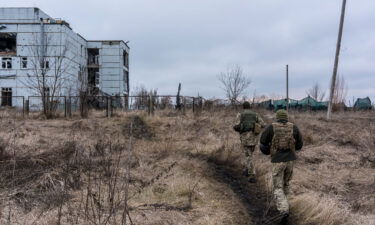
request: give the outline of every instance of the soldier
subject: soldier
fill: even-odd
[[[276,121],[267,127],[262,134],[260,140],[260,150],[266,155],[271,155],[272,169],[273,193],[277,208],[281,216],[281,224],[286,224],[289,216],[289,204],[287,198],[289,194],[289,183],[292,177],[294,161],[297,159],[295,151],[301,150],[303,146],[302,136],[297,126],[292,123],[288,122],[288,114],[286,110],[278,110],[276,113]]]
[[[252,160],[253,154],[258,141],[258,136],[261,131],[261,127],[265,127],[263,120],[258,115],[258,114],[250,110],[251,107],[249,102],[245,101],[243,104],[244,111],[237,116],[239,119],[239,124],[234,127],[236,131],[240,133],[240,137],[242,148],[245,154],[246,158],[246,163],[244,171],[243,170],[244,175],[248,177],[249,182],[254,183],[256,182],[255,175],[255,171]]]

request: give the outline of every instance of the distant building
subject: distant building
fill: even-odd
[[[99,40],[91,41],[74,32],[66,21],[53,18],[37,8],[0,8],[0,80],[1,106],[12,106],[20,104],[15,96],[29,96],[38,95],[32,85],[30,81],[37,71],[44,69],[52,76],[57,71],[61,73],[64,81],[57,95],[70,96],[78,95],[80,90],[79,86],[86,85],[89,95],[98,95],[121,96],[129,94],[129,47],[123,40]],[[41,57],[45,58],[44,63],[38,63]],[[51,90],[47,86],[46,91]]]

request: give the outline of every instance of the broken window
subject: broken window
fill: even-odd
[[[49,69],[49,61],[47,60],[43,60],[45,61],[41,62],[41,68],[44,69]]]
[[[99,72],[96,72],[95,75],[95,83],[96,87],[99,87],[100,80],[100,76]]]
[[[125,90],[123,91],[128,92],[129,88],[129,72],[124,70],[123,72],[123,76],[124,86]]]
[[[83,75],[82,71],[82,67],[83,66],[79,65],[78,78],[79,81],[82,81],[82,73]]]
[[[12,67],[12,58],[2,58],[2,62],[1,65],[2,63],[2,68],[5,69],[11,69]]]
[[[0,55],[16,55],[17,44],[16,43],[16,33],[0,33]]]
[[[88,81],[88,85],[90,93],[93,94],[97,94],[98,88],[99,90],[100,79],[100,75],[99,68],[91,68],[89,67],[87,72],[88,74],[88,78],[87,76]]]
[[[2,88],[1,91],[2,91],[1,94],[1,106],[12,106],[12,88]]]
[[[123,65],[128,68],[129,66],[129,54],[125,51],[123,51]]]
[[[88,50],[87,48],[88,56],[88,65],[99,65],[99,49],[95,48],[89,48]]]
[[[85,54],[84,49],[85,49],[83,45],[81,45],[81,56],[84,56]]]
[[[27,57],[22,57],[21,60],[21,67],[22,69],[26,69],[29,67],[27,66],[28,62]]]
[[[44,96],[49,96],[50,94],[50,88],[48,87],[44,87]]]

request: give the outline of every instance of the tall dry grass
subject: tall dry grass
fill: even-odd
[[[123,224],[157,224],[249,224],[252,220],[247,205],[225,180],[221,179],[212,163],[217,163],[236,174],[241,173],[244,156],[241,150],[238,135],[232,130],[237,112],[232,110],[204,111],[198,113],[167,111],[157,111],[151,118],[144,113],[117,112],[111,120],[103,117],[90,117],[86,119],[59,119],[46,121],[42,119],[13,120],[9,118],[1,120],[0,143],[1,170],[0,183],[1,211],[0,224]],[[305,146],[299,155],[292,184],[293,195],[290,200],[293,220],[300,225],[323,224],[374,224],[374,176],[374,135],[375,129],[373,115],[365,113],[351,113],[335,114],[334,121],[326,122],[323,114],[303,112],[291,114],[291,120],[299,126],[304,136]],[[270,181],[270,159],[257,151],[255,155],[258,184],[265,194],[266,206],[272,206],[272,185]],[[263,118],[269,123],[274,119],[273,114],[267,111],[259,111]]]

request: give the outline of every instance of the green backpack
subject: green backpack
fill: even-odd
[[[245,110],[242,114],[241,112],[240,123],[240,127],[241,133],[248,132],[253,132],[255,127],[255,125],[257,121],[257,117],[256,113],[253,112],[249,110]]]

